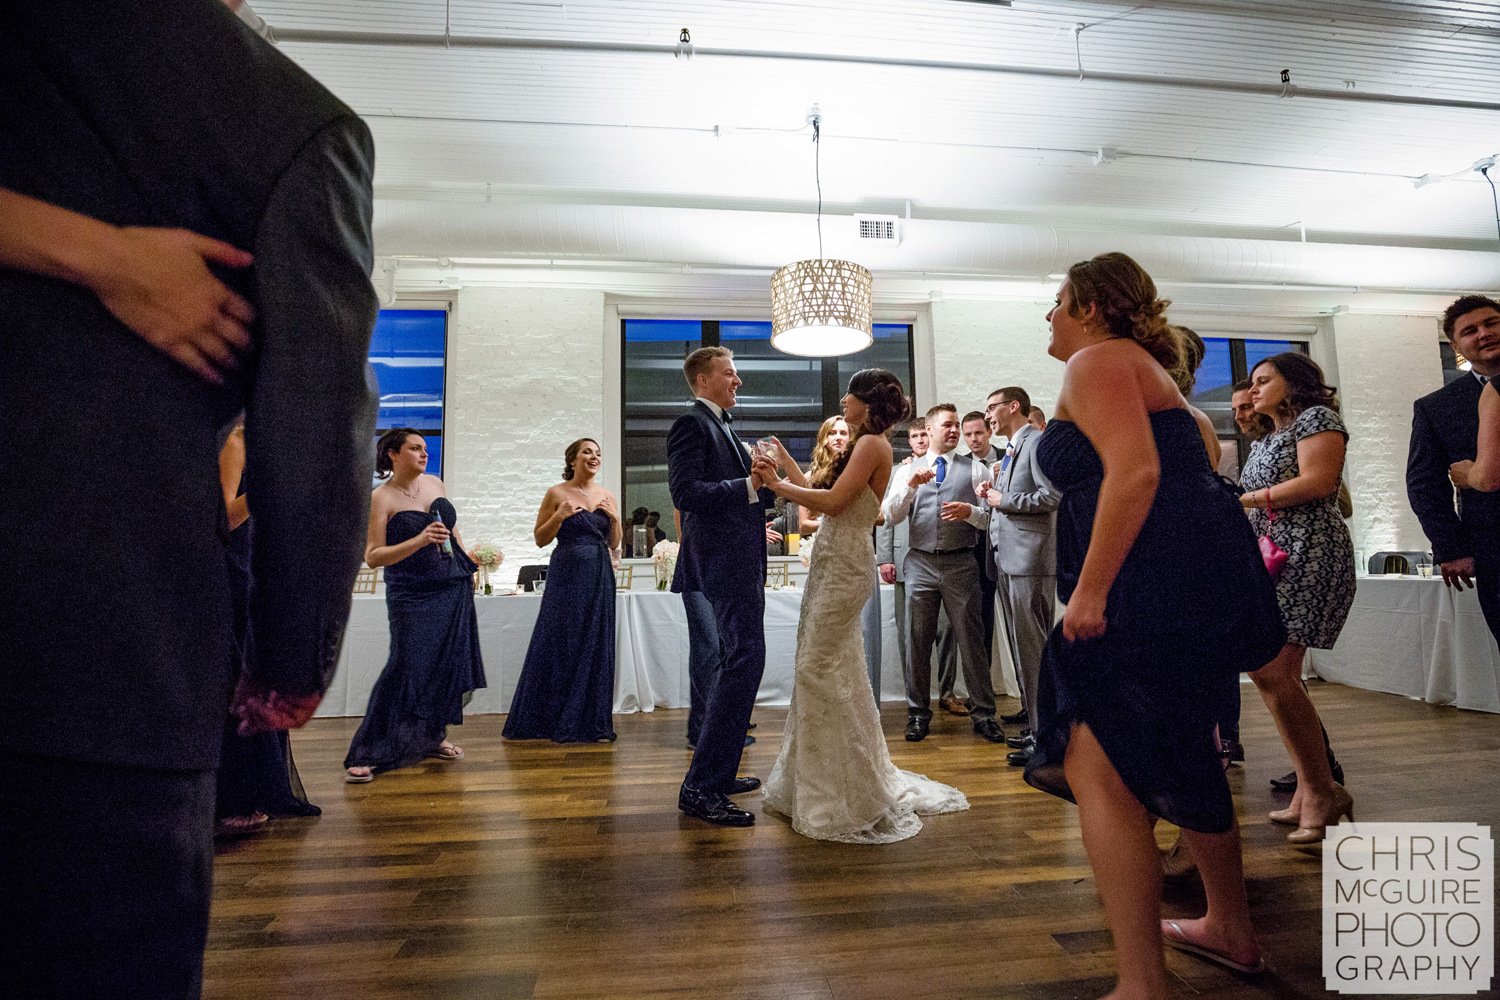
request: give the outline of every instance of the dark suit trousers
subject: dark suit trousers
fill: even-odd
[[[63,998],[127,1000],[195,1000],[199,998],[212,883],[215,772],[139,769],[7,753],[0,756],[0,962],[8,995],[36,1000]]]
[[[722,649],[722,666],[712,683],[706,703],[702,728],[684,784],[700,791],[726,791],[736,776],[744,746],[744,739],[764,670],[766,650],[764,632],[764,589],[757,588],[739,595],[715,595],[708,598],[713,610]]]
[[[721,670],[722,651],[712,605],[700,591],[684,591],[681,595],[686,616],[688,643],[688,668],[690,684],[690,710],[687,726],[687,742],[696,746],[699,740],[708,698],[714,679]]]

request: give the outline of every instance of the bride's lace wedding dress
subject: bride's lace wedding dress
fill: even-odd
[[[892,765],[866,669],[860,620],[875,574],[871,533],[880,503],[868,488],[842,514],[825,516],[817,534],[799,620],[793,692],[779,755],[765,786],[765,805],[789,817],[796,832],[817,839],[856,843],[889,843],[915,836],[923,827],[918,815],[967,810],[969,802],[959,790]]]

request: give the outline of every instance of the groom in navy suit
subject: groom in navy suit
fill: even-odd
[[[764,596],[766,556],[764,511],[775,499],[751,468],[751,455],[730,427],[740,381],[729,349],[707,346],[690,354],[684,364],[684,375],[696,398],[692,409],[675,421],[667,437],[668,479],[673,504],[682,513],[682,536],[672,592],[699,591],[712,606],[722,646],[722,666],[710,689],[694,757],[680,790],[679,807],[686,814],[723,826],[753,826],[755,815],[735,806],[727,796],[752,791],[761,784],[755,777],[736,777],[746,730],[765,665]]]

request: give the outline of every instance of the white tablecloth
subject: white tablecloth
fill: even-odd
[[[1473,590],[1458,592],[1444,585],[1440,578],[1389,576],[1360,577],[1353,609],[1333,650],[1310,650],[1310,666],[1319,677],[1347,685],[1421,699],[1436,704],[1500,713],[1500,650],[1489,632]]]
[[[689,703],[686,620],[680,595],[652,590],[616,593],[616,631],[615,712],[649,711],[657,707],[686,707]],[[473,695],[467,714],[502,713],[509,709],[541,603],[540,596],[522,595],[475,598],[481,650],[489,686]],[[390,642],[384,597],[357,594],[334,681],[317,714],[321,716],[355,716],[363,714],[370,692],[388,656]],[[757,699],[760,704],[785,705],[791,694],[797,624],[802,591],[766,591],[765,631],[767,643],[766,669]],[[905,700],[894,624],[893,587],[882,586],[882,699]]]

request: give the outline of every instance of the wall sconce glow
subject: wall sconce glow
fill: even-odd
[[[794,262],[779,269],[772,275],[772,346],[785,353],[807,357],[838,356],[863,350],[872,343],[872,275],[868,269],[853,262],[834,259],[810,259]]]

